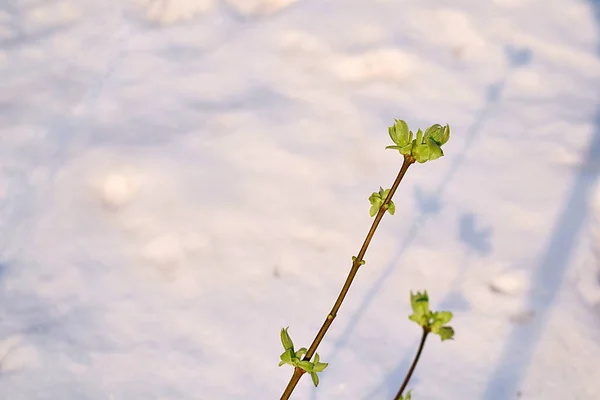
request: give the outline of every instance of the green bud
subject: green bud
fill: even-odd
[[[429,299],[426,291],[422,293],[418,292],[414,295],[411,290],[411,305],[413,312],[413,314],[409,316],[409,319],[423,327],[429,327],[430,323],[431,313],[429,309]]]
[[[427,314],[429,311],[429,299],[427,291],[422,292],[418,292],[414,295],[411,290],[411,306],[414,313],[421,314]]]
[[[442,157],[444,154],[441,146],[449,140],[450,134],[450,128],[448,124],[444,126],[437,124],[432,125],[423,132],[420,128],[417,131],[416,137],[413,141],[413,132],[408,129],[408,125],[403,120],[395,120],[395,124],[388,128],[389,135],[396,145],[388,146],[385,148],[397,150],[404,156],[412,156],[417,162],[422,163]]]
[[[369,212],[371,217],[372,217],[377,214],[380,208],[383,203],[383,199],[381,197],[381,191],[379,192],[373,192],[371,196],[369,198],[370,204],[371,202],[371,207]]]
[[[379,192],[373,192],[369,198],[370,204],[371,202],[371,207],[369,211],[371,217],[377,214],[382,205],[387,198],[389,194],[391,189],[384,189],[380,187]],[[390,199],[386,208],[392,216],[395,212],[395,206]]]
[[[448,125],[443,127],[439,124],[435,124],[425,130],[425,137],[433,140],[439,146],[441,146],[447,142],[449,138],[450,133],[450,129]]]
[[[389,135],[393,142],[400,147],[404,147],[405,146],[412,141],[412,135],[406,122],[402,120],[395,120],[395,124],[388,128]]]
[[[356,256],[352,256],[353,265],[356,262],[357,258]],[[359,265],[363,265],[367,263],[366,262],[365,260],[360,260]]]
[[[424,135],[424,139],[430,138],[437,142],[439,144],[441,144],[441,140],[443,133],[444,128],[440,125],[438,124],[434,124],[425,130]]]
[[[429,299],[426,290],[422,293],[418,292],[415,294],[411,291],[410,295],[413,312],[408,318],[418,324],[432,333],[439,335],[442,341],[452,339],[454,335],[454,331],[452,327],[444,325],[451,321],[453,314],[447,311],[433,312],[429,310]]]
[[[281,341],[285,350],[291,350],[293,353],[293,347],[294,349],[293,343],[287,331],[290,328],[288,327],[284,329],[282,327],[280,335],[281,337]]]

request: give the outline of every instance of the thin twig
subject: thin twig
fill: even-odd
[[[427,327],[423,327],[423,332],[418,350],[418,351],[408,372],[403,383],[402,384],[398,392],[394,398],[394,400],[399,400],[401,397],[415,369],[418,362],[424,346],[427,336],[430,331]]]
[[[409,167],[416,160],[411,156],[405,156],[402,166],[385,200],[379,210],[356,258],[353,263],[351,269],[342,289],[341,290],[335,303],[303,359],[309,362],[323,338],[335,318],[348,291],[360,267],[364,256],[378,226],[393,196]],[[292,376],[288,384],[281,397],[281,400],[287,400],[290,396],[305,371],[300,368],[296,367]]]

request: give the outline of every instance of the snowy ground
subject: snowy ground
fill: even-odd
[[[292,397],[299,399],[391,399],[407,369],[419,338],[419,328],[409,321],[408,291],[428,288],[435,308],[447,308],[455,312],[456,341],[443,344],[433,337],[410,385],[416,399],[600,399],[600,190],[593,190],[600,171],[600,3],[580,0],[410,1],[374,0],[11,0],[0,4],[0,399],[141,399],[278,399],[292,371],[278,366],[280,327],[288,326],[297,345],[308,346],[330,308],[370,224],[367,196],[381,186],[390,187],[402,159],[388,150],[387,126],[399,117],[416,127],[449,122],[453,133],[442,160],[412,167],[396,195],[397,216],[385,217],[344,306],[318,353],[329,364],[316,391],[306,376]]]

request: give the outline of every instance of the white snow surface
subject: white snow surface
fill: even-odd
[[[316,390],[306,375],[295,390],[293,399],[392,399],[409,367],[419,341],[420,329],[408,320],[410,290],[428,289],[433,308],[454,311],[455,341],[429,340],[411,383],[414,399],[553,399],[600,399],[600,189],[595,189],[600,167],[600,3],[581,0],[406,0],[13,0],[0,4],[0,399],[174,400],[179,399],[278,399],[290,377],[291,367],[277,367],[282,349],[278,332],[286,325],[297,347],[309,345],[330,309],[370,225],[368,195],[391,184],[402,162],[397,152],[383,150],[390,142],[386,129],[398,117],[414,128],[449,122],[453,132],[442,159],[410,168],[395,197],[396,216],[385,216],[347,298],[318,352],[328,365]]]

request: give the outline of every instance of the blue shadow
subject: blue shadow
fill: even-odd
[[[502,78],[488,86],[486,90],[486,101],[465,134],[463,147],[452,158],[451,164],[448,170],[432,193],[427,193],[419,187],[414,188],[419,210],[404,239],[399,245],[387,266],[368,291],[358,309],[351,317],[350,321],[334,345],[332,353],[326,357],[332,364],[342,348],[346,345],[347,341],[387,280],[394,271],[400,259],[416,238],[422,224],[442,211],[443,196],[448,186],[460,170],[468,153],[482,130],[483,125],[486,119],[501,99],[506,83],[514,71],[521,66],[529,63],[532,55],[530,50],[523,48],[506,47],[505,52],[510,66]],[[412,361],[413,353],[403,356],[395,369],[374,392],[380,392],[385,385],[388,397],[395,394]],[[444,306],[450,305],[463,309],[469,309],[466,301],[456,290],[452,290],[441,302]],[[473,225],[469,225],[468,217],[463,223],[459,236],[465,240],[472,239],[475,234]],[[484,236],[478,237],[475,245],[481,247],[484,253],[491,248],[486,238],[492,231],[487,229],[481,232]],[[318,396],[318,390],[312,390],[311,399],[315,400]],[[418,380],[418,370],[417,370],[411,382]],[[322,377],[326,377],[328,371],[324,371]]]
[[[575,173],[575,177],[546,245],[531,281],[532,285],[526,299],[531,308],[536,310],[536,315],[529,324],[515,327],[508,338],[482,398],[486,400],[502,400],[515,398],[520,389],[521,381],[532,360],[533,352],[545,327],[549,312],[556,298],[583,227],[588,210],[588,199],[600,172],[597,162],[600,158],[600,109],[597,110],[594,123],[594,132],[581,165]],[[600,23],[600,1],[592,0],[596,20]]]
[[[465,213],[460,217],[459,228],[459,240],[464,243],[467,247],[483,256],[487,256],[491,253],[492,249],[491,239],[492,229],[488,227],[484,228],[478,228],[475,215],[471,213]]]

